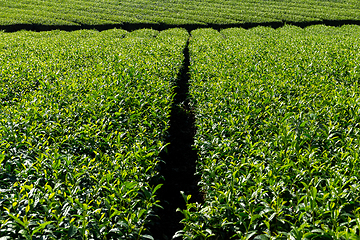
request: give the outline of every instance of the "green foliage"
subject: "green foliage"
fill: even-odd
[[[360,5],[358,0],[251,0],[174,0],[170,1],[144,0],[124,0],[120,1],[116,0],[99,1],[95,0],[64,0],[60,1],[54,0],[7,0],[0,2],[0,25],[28,24],[76,26],[85,25],[128,24],[139,24],[144,23],[177,25],[198,24],[196,25],[217,24],[260,23],[273,22],[302,22],[330,20],[360,20]]]
[[[151,35],[145,30],[133,36],[122,30],[111,30],[99,33],[95,31],[78,31],[69,33],[58,31],[38,33],[29,32],[1,33],[0,72],[1,76],[0,151],[0,238],[26,239],[152,239],[147,228],[155,207],[161,204],[157,198],[158,182],[159,153],[165,146],[164,138],[169,124],[169,116],[175,81],[183,60],[182,52],[189,35],[184,29],[172,29]]]
[[[195,146],[199,153],[198,173],[201,177],[200,185],[205,197],[205,204],[187,203],[187,209],[182,210],[184,229],[176,234],[186,239],[358,239],[360,223],[360,201],[358,191],[360,184],[359,146],[360,142],[360,98],[359,81],[360,47],[359,42],[360,30],[359,26],[345,26],[340,28],[315,26],[304,29],[288,26],[276,30],[262,27],[247,30],[239,29],[228,29],[218,32],[212,29],[193,30],[189,47],[191,61],[190,72],[190,92],[192,105],[195,110],[197,131],[195,139]]]

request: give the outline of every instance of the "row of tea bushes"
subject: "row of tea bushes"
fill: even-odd
[[[188,202],[187,209],[182,209],[184,229],[176,234],[186,239],[358,239],[360,223],[360,200],[359,196],[360,178],[360,81],[360,26],[333,27],[315,26],[304,29],[287,26],[276,30],[262,27],[247,30],[232,28],[219,32],[212,29],[201,29],[193,31],[189,45],[191,64],[190,97],[195,113],[197,130],[195,138],[195,145],[199,155],[197,174],[201,175],[200,185],[204,195],[204,204]]]
[[[169,125],[169,116],[175,82],[184,57],[182,53],[188,39],[188,33],[182,29],[173,29],[160,32],[145,29],[129,33],[117,29],[100,32],[87,30],[72,32],[57,31],[36,33],[32,32],[1,33],[0,48],[1,99],[0,128],[0,239],[153,239],[149,234],[150,218],[154,217],[154,208],[161,204],[157,198],[158,180],[159,153],[165,146],[164,138]]]
[[[105,1],[89,0],[64,0],[60,1],[48,0],[9,0],[0,2],[0,25],[4,26],[24,24],[29,25],[36,24],[54,26],[65,26],[100,25],[115,24],[153,24],[183,25],[230,24],[253,23],[265,23],[331,21],[345,20],[356,21],[360,20],[360,3],[356,0],[344,0],[340,1],[330,0],[289,0],[285,1],[273,0],[264,1],[260,0],[190,0],[175,0],[169,1],[147,0],[109,0]]]

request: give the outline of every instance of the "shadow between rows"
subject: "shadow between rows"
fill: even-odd
[[[166,140],[169,144],[166,150],[162,152],[160,156],[163,161],[160,165],[160,175],[165,178],[162,182],[163,186],[159,190],[157,194],[163,208],[158,210],[156,214],[160,217],[153,222],[154,224],[151,229],[151,233],[156,240],[170,240],[176,232],[184,228],[180,222],[184,216],[179,212],[176,211],[177,208],[186,209],[186,204],[180,192],[182,191],[186,195],[192,195],[190,202],[197,202],[202,203],[203,199],[198,184],[200,176],[195,176],[197,160],[197,152],[193,148],[195,132],[196,132],[195,123],[195,118],[192,110],[190,109],[188,97],[189,93],[189,70],[190,62],[188,41],[183,51],[184,61],[174,90],[175,94],[171,109],[170,122],[170,127],[168,131],[168,136]]]
[[[172,28],[183,28],[190,31],[200,28],[212,28],[218,30],[228,28],[233,28],[237,27],[246,29],[261,26],[276,28],[281,27],[285,25],[292,25],[297,26],[303,28],[313,25],[319,25],[321,24],[329,26],[339,26],[352,24],[353,25],[360,25],[360,20],[323,20],[321,21],[306,21],[302,22],[284,21],[263,22],[253,23],[248,22],[235,24],[215,24],[211,23],[197,24],[180,24],[150,23],[129,23],[115,24],[93,25],[82,24],[80,25],[53,25],[31,24],[23,24],[1,25],[0,30],[4,30],[6,32],[14,32],[22,30],[41,31],[61,30],[66,31],[73,31],[87,29],[94,29],[100,31],[116,28],[125,29],[123,30],[131,31],[139,29],[148,28],[161,31]]]

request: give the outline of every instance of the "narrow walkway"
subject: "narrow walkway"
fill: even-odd
[[[175,211],[177,208],[186,209],[184,200],[180,193],[181,190],[187,195],[192,194],[192,201],[201,202],[201,197],[199,189],[197,185],[199,178],[195,174],[197,155],[196,151],[192,147],[194,141],[195,129],[194,122],[195,118],[189,106],[188,98],[189,64],[190,64],[189,55],[188,42],[183,52],[185,59],[175,91],[176,94],[173,102],[170,120],[169,138],[167,140],[170,144],[161,157],[164,162],[161,166],[160,174],[165,178],[164,184],[157,194],[163,208],[158,214],[160,218],[158,224],[152,231],[155,240],[168,240],[172,238],[176,231],[180,230],[184,227],[179,223],[183,217],[181,213]]]

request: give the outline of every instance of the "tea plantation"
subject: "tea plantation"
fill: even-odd
[[[146,238],[148,233],[145,226],[159,202],[156,196],[158,173],[159,152],[165,147],[164,137],[166,133],[175,80],[183,59],[182,52],[189,34],[183,29],[171,29],[160,33],[154,30],[144,30],[128,33],[122,30],[112,30],[101,32],[84,30],[69,33],[60,31],[36,33],[31,32],[5,33],[1,34],[2,43],[1,58],[1,135],[0,203],[1,209],[0,236],[9,236],[5,239],[55,239],[131,239]]]
[[[360,239],[360,35],[360,2],[356,0],[193,0],[137,0],[133,1],[95,0],[8,0],[0,2],[0,143],[0,240],[117,239],[184,239],[188,240],[267,239],[312,240],[333,239]],[[194,122],[193,126],[182,128],[178,121]],[[196,172],[189,171],[189,164],[196,166]],[[196,183],[187,183],[195,175]],[[191,140],[178,133],[190,134]],[[188,151],[196,151],[195,159]],[[182,182],[190,185],[186,191]],[[175,119],[182,114],[187,118]],[[170,169],[174,174],[163,173]]]
[[[191,68],[190,93],[192,105],[195,109],[197,129],[195,145],[199,152],[198,173],[202,175],[200,184],[205,195],[204,204],[189,203],[187,210],[183,210],[185,229],[180,233],[187,239],[192,239],[196,236],[219,236],[223,239],[249,239],[255,236],[259,239],[357,239],[360,225],[359,169],[360,74],[359,67],[360,61],[359,26],[345,26],[340,28],[317,26],[304,29],[289,26],[277,29],[259,27],[250,30],[236,29],[225,29],[220,32],[210,29],[193,30],[189,48],[192,61]]]
[[[162,1],[146,0],[76,0],[7,0],[0,2],[0,25],[11,25],[28,24],[78,26],[84,25],[129,24],[151,24],[155,26],[160,24],[177,25],[195,24],[197,25],[220,24],[258,23],[271,22],[298,22],[342,20],[360,20],[360,2],[356,0],[243,0],[166,0]]]

